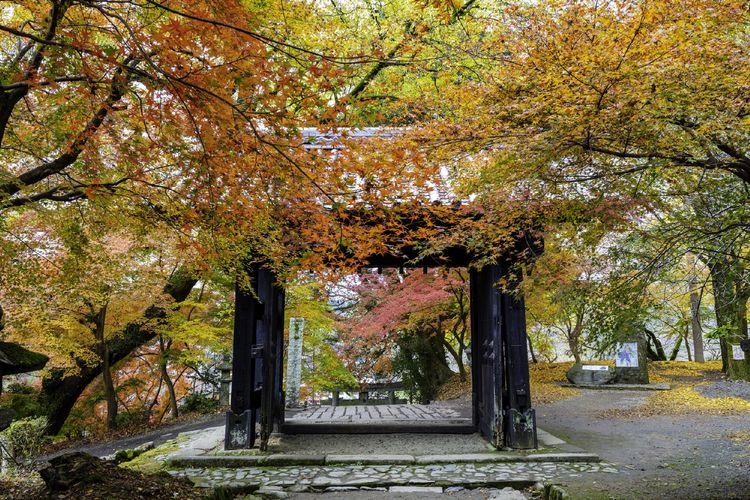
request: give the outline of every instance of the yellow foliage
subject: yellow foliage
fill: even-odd
[[[692,387],[686,386],[678,386],[666,391],[659,391],[650,396],[646,403],[640,407],[624,410],[620,409],[608,411],[601,415],[607,418],[623,418],[646,417],[660,415],[672,415],[688,413],[693,414],[722,415],[734,415],[750,411],[750,402],[743,399],[731,397],[717,398],[710,398],[702,395]]]
[[[745,431],[736,431],[730,432],[726,435],[730,440],[737,444],[744,444],[750,447],[750,430]]]

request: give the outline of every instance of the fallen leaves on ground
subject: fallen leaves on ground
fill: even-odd
[[[469,372],[462,381],[460,374],[455,374],[444,383],[440,388],[435,398],[440,401],[455,399],[467,394],[471,394],[472,390],[471,381],[471,374]]]
[[[746,445],[750,448],[750,430],[744,431],[736,431],[727,433],[727,438],[736,444],[742,444]]]
[[[532,400],[534,405],[541,404],[547,404],[577,396],[580,394],[580,390],[574,388],[562,387],[560,384],[567,381],[566,377],[566,373],[569,368],[573,366],[574,362],[563,362],[561,363],[532,363],[529,367]]]
[[[696,386],[722,379],[721,366],[721,361],[709,361],[705,363],[674,361],[666,362],[649,362],[649,378],[652,383],[669,383],[672,389],[664,391],[655,391],[644,404],[636,408],[609,410],[599,415],[604,418],[628,418],[645,417],[661,415],[697,414],[714,415],[735,415],[750,412],[750,401],[735,397],[712,397],[704,395],[695,390]]]

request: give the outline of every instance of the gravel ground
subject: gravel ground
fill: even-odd
[[[621,471],[616,474],[589,474],[566,481],[568,490],[574,499],[714,499],[737,498],[750,499],[750,442],[747,438],[750,427],[750,414],[730,416],[716,416],[685,414],[644,418],[606,419],[600,417],[601,412],[612,409],[625,409],[642,405],[650,393],[630,391],[601,391],[583,390],[581,396],[537,408],[539,426],[559,437],[588,451],[599,454],[604,461],[613,463]],[[748,391],[750,384],[742,383],[741,391]],[[726,386],[722,381],[717,387]]]
[[[734,397],[744,399],[750,401],[750,383],[742,381],[721,380],[702,385],[696,386],[695,390],[705,396],[713,398]]]

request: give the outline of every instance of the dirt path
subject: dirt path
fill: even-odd
[[[600,416],[603,411],[614,409],[625,409],[639,406],[650,396],[647,392],[584,390],[582,396],[537,408],[539,426],[570,443],[597,454],[605,461],[614,463],[621,472],[617,474],[591,474],[567,482],[572,498],[663,499],[699,499],[750,498],[750,442],[731,438],[750,431],[750,415],[728,416],[685,415],[619,419]]]

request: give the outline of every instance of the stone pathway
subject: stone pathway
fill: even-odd
[[[548,480],[558,480],[590,473],[617,473],[613,465],[602,463],[539,462],[535,463],[497,463],[481,464],[473,463],[418,465],[385,465],[305,466],[227,468],[189,468],[171,471],[173,475],[188,478],[198,486],[217,487],[251,491],[262,488],[282,488],[288,491],[339,491],[343,488],[410,486],[454,487],[458,486],[475,488],[484,486],[497,487],[509,486],[524,487]]]
[[[392,405],[373,405],[327,406],[312,407],[301,411],[287,411],[284,422],[294,424],[338,424],[355,423],[359,424],[374,423],[458,423],[471,423],[471,415],[461,409],[431,405],[409,404],[396,404]]]

